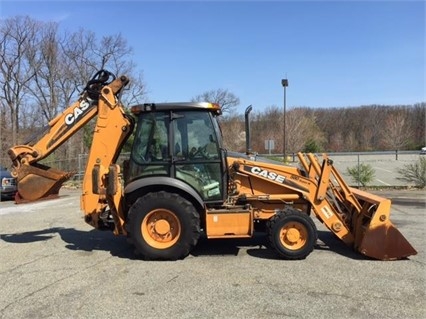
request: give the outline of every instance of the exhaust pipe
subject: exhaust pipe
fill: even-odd
[[[246,143],[246,154],[249,155],[251,154],[251,142],[250,129],[250,125],[249,114],[252,110],[252,105],[250,105],[246,108],[245,113],[245,125]]]

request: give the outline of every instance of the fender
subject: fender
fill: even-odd
[[[204,202],[200,195],[191,187],[187,184],[182,181],[168,177],[162,176],[164,177],[155,176],[157,177],[147,177],[135,180],[131,182],[125,187],[124,191],[124,195],[126,199],[131,198],[133,193],[139,189],[146,188],[156,189],[160,186],[166,186],[181,190],[191,196],[202,209],[204,206]]]

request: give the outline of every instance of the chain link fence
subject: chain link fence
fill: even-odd
[[[420,154],[420,151],[385,151],[381,152],[357,152],[335,153],[327,153],[328,157],[333,160],[334,165],[348,184],[351,186],[359,186],[351,177],[346,170],[351,167],[357,167],[361,164],[370,164],[374,171],[374,180],[367,186],[378,187],[410,187],[415,185],[402,179],[398,171],[406,165],[413,164],[425,155]],[[85,172],[88,154],[79,154],[77,158],[70,158],[65,160],[49,161],[43,161],[43,164],[49,166],[65,171],[75,172],[73,180],[77,181],[82,180]],[[293,166],[298,166],[298,159],[296,154],[287,154],[287,164]],[[257,156],[272,158],[283,163],[283,154],[260,154]],[[121,167],[124,161],[130,157],[130,153],[121,153],[117,162]],[[10,167],[10,158],[1,158],[1,165],[7,168]]]
[[[327,153],[327,155],[333,162],[333,164],[344,179],[349,185],[358,187],[360,186],[357,182],[353,180],[349,173],[347,172],[348,168],[358,167],[362,164],[371,166],[374,172],[374,179],[366,186],[377,187],[410,187],[415,186],[415,184],[401,179],[401,176],[398,171],[407,165],[416,163],[422,157],[426,156],[418,151],[382,151],[380,152],[351,152]],[[293,154],[287,154],[287,158],[286,162],[290,165],[294,166],[298,166],[298,158],[296,154],[292,153]],[[321,160],[322,154],[316,154]],[[258,155],[261,156],[269,157],[272,155]],[[280,158],[283,159],[283,155],[279,153]]]

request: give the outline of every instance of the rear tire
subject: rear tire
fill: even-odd
[[[287,208],[278,213],[269,220],[267,224],[268,237],[268,241],[272,248],[279,254],[281,258],[291,260],[304,259],[312,252],[318,238],[316,226],[309,216],[296,210],[289,208]]]
[[[136,247],[136,253],[142,255],[143,258],[149,260],[174,260],[181,259],[187,256],[192,249],[197,244],[200,234],[200,218],[198,213],[189,201],[176,194],[163,192],[150,193],[138,199],[132,206],[129,211],[126,227],[131,243]]]

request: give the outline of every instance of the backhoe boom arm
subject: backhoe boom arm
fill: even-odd
[[[63,183],[76,172],[64,172],[38,163],[53,152],[98,114],[98,125],[106,126],[105,122],[116,120],[123,121],[126,129],[120,128],[120,135],[128,136],[129,132],[130,122],[126,117],[118,100],[118,95],[129,80],[125,75],[117,78],[110,72],[101,70],[89,81],[77,101],[71,105],[67,109],[50,121],[42,136],[34,142],[13,146],[8,150],[8,154],[12,161],[12,175],[18,179],[18,193],[16,197],[16,202],[33,201],[46,197],[57,196],[59,190]],[[114,153],[109,157],[114,160],[124,137],[119,137],[116,145],[110,144],[113,149],[108,149],[108,153]],[[112,76],[112,82],[108,81]],[[107,119],[109,115],[113,119]]]

